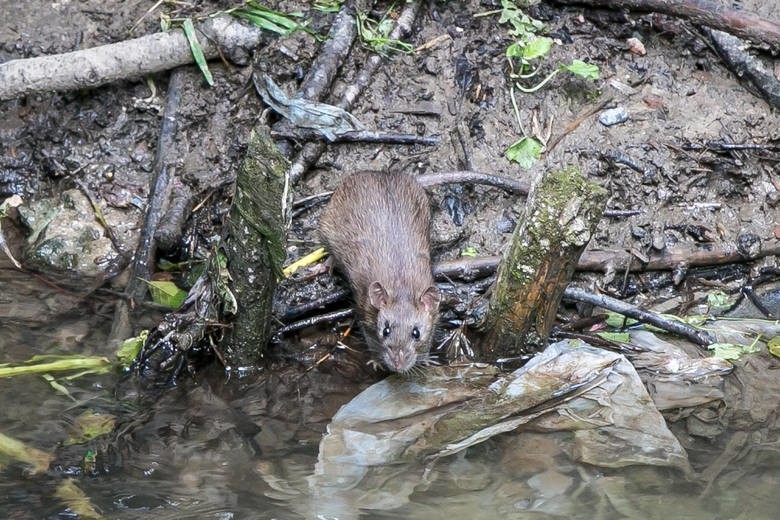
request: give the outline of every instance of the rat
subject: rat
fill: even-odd
[[[320,235],[337,268],[346,276],[354,295],[359,323],[370,351],[391,372],[408,373],[415,365],[428,363],[433,330],[438,317],[440,294],[433,281],[430,256],[430,230],[431,214],[427,193],[410,175],[372,172],[350,174],[334,192],[320,219]]]

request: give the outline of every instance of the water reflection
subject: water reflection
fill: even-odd
[[[131,383],[114,375],[82,377],[66,384],[72,398],[57,392],[39,377],[26,376],[0,381],[0,423],[5,434],[55,454],[55,463],[45,475],[29,476],[21,465],[5,461],[0,472],[0,515],[4,518],[68,518],[67,506],[57,492],[64,478],[71,478],[104,518],[130,519],[141,518],[283,519],[308,518],[409,518],[432,519],[477,518],[775,518],[780,508],[780,470],[777,440],[766,432],[736,433],[725,431],[714,441],[702,441],[675,428],[697,469],[711,469],[722,451],[723,464],[709,484],[704,472],[689,478],[675,469],[640,466],[606,470],[573,462],[571,433],[528,432],[504,434],[449,457],[425,464],[419,461],[368,468],[357,493],[328,492],[328,485],[311,486],[321,441],[330,417],[363,388],[332,374],[291,370],[240,381],[226,381],[222,372],[215,367],[158,395],[139,399]],[[99,318],[85,327],[83,322],[40,329],[1,327],[0,351],[6,359],[23,359],[57,345],[100,354],[106,332],[98,326]],[[64,444],[74,419],[88,409],[117,416],[116,430],[109,437],[70,447]],[[83,459],[88,448],[98,453],[93,475],[86,471]],[[744,453],[738,465],[731,465],[729,453]],[[333,490],[339,487],[338,475],[330,475]]]

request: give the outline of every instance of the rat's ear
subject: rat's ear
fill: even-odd
[[[369,287],[369,300],[372,306],[377,309],[380,309],[388,305],[390,299],[389,295],[385,289],[380,282],[374,281]]]
[[[431,313],[438,309],[439,304],[441,296],[439,290],[434,286],[429,286],[420,298],[420,300],[424,307],[425,311]]]

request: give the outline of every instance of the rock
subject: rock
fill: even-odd
[[[624,107],[617,107],[615,108],[606,110],[601,113],[599,117],[599,122],[605,126],[611,126],[625,122],[628,118],[628,113]]]

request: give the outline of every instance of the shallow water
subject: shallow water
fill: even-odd
[[[0,380],[0,432],[55,455],[48,473],[32,476],[18,463],[6,464],[0,472],[0,516],[4,518],[71,518],[67,503],[57,496],[57,489],[68,476],[105,518],[129,519],[142,518],[280,518],[552,518],[775,518],[780,508],[780,461],[776,439],[757,433],[731,435],[732,448],[747,453],[739,467],[725,466],[709,487],[701,476],[687,478],[676,470],[638,466],[621,469],[596,468],[572,462],[570,434],[525,432],[500,436],[456,455],[430,463],[398,464],[367,469],[359,484],[349,483],[338,473],[313,479],[320,441],[330,415],[362,389],[332,374],[294,372],[262,375],[251,380],[227,381],[216,366],[172,389],[139,399],[132,381],[121,375],[88,376],[63,383],[73,398],[58,392],[37,375]],[[17,324],[0,324],[0,351],[3,361],[18,361],[42,352],[105,354],[106,320],[99,316],[80,313],[57,324],[39,328]],[[64,446],[75,418],[87,409],[116,416],[116,430],[106,438],[72,446]],[[80,467],[88,448],[98,453],[95,473],[87,474]],[[693,459],[710,450],[706,443],[689,438],[684,441]]]

